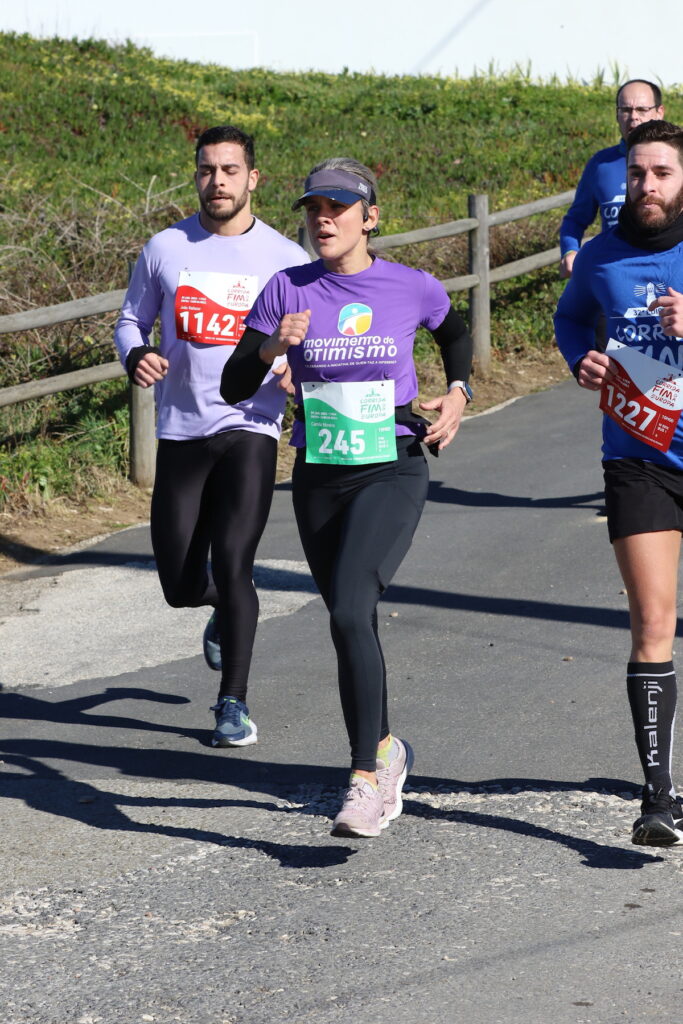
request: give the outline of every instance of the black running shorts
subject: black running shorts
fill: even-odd
[[[636,458],[624,458],[603,461],[605,492],[609,536],[611,541],[635,534],[674,530],[683,531],[683,471],[667,468],[655,463]]]

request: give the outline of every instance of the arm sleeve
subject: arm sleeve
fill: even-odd
[[[585,230],[594,220],[598,211],[599,207],[594,188],[595,172],[595,163],[592,157],[584,169],[578,184],[574,201],[562,221],[560,228],[560,246],[563,257],[568,251],[579,250]]]
[[[439,347],[448,384],[454,380],[468,380],[471,370],[473,343],[467,327],[460,316],[456,313],[442,284],[430,274],[420,270],[424,283],[422,315],[419,322],[429,330]]]
[[[439,347],[446,376],[447,383],[456,380],[468,381],[471,370],[473,347],[473,342],[465,323],[453,307],[449,305],[449,309],[442,323],[431,331],[433,337]]]
[[[575,373],[578,364],[594,346],[595,326],[601,307],[594,295],[591,283],[591,272],[592,262],[589,257],[588,249],[583,249],[577,254],[572,275],[559,301],[554,319],[556,342],[571,371]]]
[[[230,405],[246,400],[254,394],[271,368],[260,359],[258,352],[261,344],[277,330],[286,304],[284,293],[286,281],[282,273],[276,273],[266,284],[264,288],[259,294],[245,322],[247,328],[222,372],[220,390],[221,397]],[[274,365],[280,363],[282,359],[276,359]]]
[[[221,377],[220,394],[226,403],[233,405],[252,397],[258,389],[271,367],[262,361],[259,356],[260,345],[269,335],[248,326],[233,353],[224,366]]]
[[[128,355],[133,349],[142,347],[147,350],[151,348],[149,338],[162,303],[163,295],[156,276],[152,273],[148,264],[146,251],[143,250],[138,259],[115,328],[114,338],[119,357],[125,368],[129,373]]]

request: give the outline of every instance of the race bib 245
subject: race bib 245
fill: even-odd
[[[394,380],[384,380],[372,382],[320,382],[302,383],[302,389],[306,429],[306,461],[312,463],[355,465],[392,461],[397,458],[395,430]]]

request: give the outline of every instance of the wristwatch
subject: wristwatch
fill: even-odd
[[[448,386],[448,394],[456,388],[458,388],[465,394],[467,404],[473,400],[473,393],[468,383],[462,380],[453,380]]]

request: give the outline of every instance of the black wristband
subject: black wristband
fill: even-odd
[[[125,367],[130,381],[134,383],[134,378],[137,367],[139,363],[147,353],[152,352],[160,355],[160,349],[156,346],[142,345],[132,348],[127,354]]]

